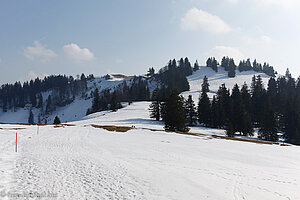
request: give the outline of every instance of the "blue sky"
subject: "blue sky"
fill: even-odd
[[[200,64],[204,64],[208,56],[214,56],[219,59],[223,56],[234,57],[237,64],[239,59],[256,58],[260,62],[269,62],[279,73],[284,73],[287,66],[295,77],[300,75],[297,58],[300,52],[300,34],[299,15],[300,2],[296,0],[157,0],[113,0],[109,1],[99,0],[91,0],[87,1],[71,0],[62,1],[54,0],[49,1],[29,0],[24,1],[0,0],[0,83],[13,82],[17,80],[23,81],[34,77],[55,74],[65,74],[74,76],[82,73],[100,75],[108,73],[141,74],[146,72],[149,67],[162,68],[171,58],[189,57],[193,63],[197,58]]]

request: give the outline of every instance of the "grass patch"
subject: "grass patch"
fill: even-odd
[[[122,126],[103,126],[92,124],[90,125],[95,128],[99,128],[104,129],[108,131],[119,132],[126,132],[134,128],[130,127]]]
[[[186,135],[190,135],[199,137],[203,137],[207,136],[211,138],[210,139],[214,138],[219,139],[223,139],[237,141],[247,142],[259,144],[263,144],[274,145],[272,144],[283,146],[292,146],[289,144],[285,144],[277,142],[267,141],[259,140],[255,140],[243,138],[239,138],[223,136],[219,135],[209,135],[198,133],[187,132],[173,131],[168,131],[155,129],[141,128],[145,130],[156,131],[164,131],[169,133],[173,132],[174,133]]]

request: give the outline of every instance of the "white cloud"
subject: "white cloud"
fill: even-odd
[[[271,6],[269,5],[279,6],[287,8],[292,8],[300,5],[300,1],[298,0],[248,0],[253,2],[258,6]],[[230,3],[235,4],[242,0],[225,0],[228,1]]]
[[[238,48],[227,46],[217,46],[211,50],[207,53],[207,56],[212,57],[214,57],[220,62],[223,56],[227,56],[234,59],[236,63],[245,58],[245,56],[240,51]]]
[[[69,59],[74,62],[78,62],[80,63],[85,61],[89,61],[93,59],[94,59],[94,55],[89,49],[85,48],[81,48],[76,44],[72,43],[70,44],[64,45],[63,48],[64,52]]]
[[[34,41],[34,46],[29,46],[24,49],[24,56],[29,59],[31,60],[35,60],[36,59],[41,61],[44,62],[48,61],[57,56],[55,52],[49,49],[48,49],[38,41]]]
[[[292,7],[296,5],[300,5],[300,4],[299,0],[254,0],[257,4],[262,5],[274,5],[288,7]]]
[[[243,37],[244,42],[249,45],[262,44],[271,44],[273,43],[273,39],[270,37],[266,35],[262,35],[262,36],[256,38],[252,37],[246,36]]]
[[[191,8],[185,15],[181,20],[181,28],[184,30],[196,30],[200,29],[216,34],[221,34],[230,32],[232,30],[230,26],[220,18],[205,11],[197,9],[198,8]]]

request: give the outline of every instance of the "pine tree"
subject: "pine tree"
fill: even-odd
[[[288,79],[292,78],[291,74],[289,70],[289,68],[286,69],[285,77]]]
[[[262,113],[263,115],[261,123],[261,126],[259,130],[259,138],[270,141],[277,141],[278,139],[277,131],[278,133],[277,126],[277,122],[275,113],[271,105],[270,99],[266,99],[264,105],[264,109]],[[267,98],[269,97],[264,97]]]
[[[252,96],[251,100],[252,104],[251,113],[252,119],[255,125],[255,126],[259,127],[262,119],[262,115],[263,107],[262,109],[263,103],[263,97],[266,91],[265,91],[261,77],[259,74],[256,78],[254,75],[252,79],[251,90]]]
[[[234,137],[235,132],[233,126],[231,122],[230,121],[226,129],[226,135],[229,137]]]
[[[93,93],[93,100],[92,104],[91,113],[89,114],[94,113],[100,111],[99,103],[100,101],[99,91],[97,87]]]
[[[288,100],[286,108],[284,115],[284,125],[283,123],[284,131],[284,137],[286,141],[291,143],[294,144],[300,145],[300,102],[298,97],[297,96],[290,99]]]
[[[39,94],[38,97],[38,101],[37,108],[42,108],[43,106],[43,98],[41,94]]]
[[[157,121],[159,121],[161,116],[160,113],[161,115],[160,111],[161,107],[160,94],[159,94],[160,92],[158,88],[157,88],[153,91],[152,98],[152,102],[149,107],[150,114],[150,118],[154,118]]]
[[[187,128],[186,123],[186,116],[184,106],[183,97],[181,97],[179,96],[177,91],[175,90],[173,90],[173,91],[168,99],[167,103],[166,104],[165,125],[165,129],[171,131],[177,131],[188,132],[189,129]]]
[[[222,84],[217,92],[217,99],[219,116],[218,127],[221,128],[227,127],[229,120],[231,110],[230,99],[230,95],[229,91],[226,87],[225,84]]]
[[[236,73],[235,72],[236,66],[233,59],[229,59],[228,70],[228,77],[235,77]]]
[[[194,64],[193,71],[195,71],[199,70],[199,67],[200,69],[197,59],[196,62]]]
[[[242,102],[242,99],[239,88],[237,84],[235,84],[233,90],[232,89],[231,102],[231,112],[229,118],[230,116],[230,121],[234,131],[237,132],[242,132],[242,129],[241,124],[242,126],[241,120],[243,120],[242,117],[244,110]]]
[[[201,95],[199,98],[198,106],[197,111],[198,119],[199,123],[204,125],[205,126],[209,126],[210,122],[211,106],[209,98],[207,94],[207,93],[209,90],[209,85],[207,77],[205,76],[203,80],[202,87],[201,91],[202,91]]]
[[[250,113],[251,109],[251,95],[247,84],[245,83],[247,82],[245,82],[242,87],[241,89],[241,93],[242,101],[244,105],[247,112]]]
[[[121,108],[122,108],[122,106],[119,99],[119,96],[117,92],[118,91],[114,91],[112,95],[110,107],[110,111],[111,110],[114,112]]]
[[[220,123],[219,124],[220,120],[219,109],[219,105],[216,99],[216,96],[213,96],[213,99],[211,105],[211,110],[210,114],[211,118],[210,123],[210,127],[214,128],[218,128]]]
[[[34,124],[34,116],[32,110],[30,110],[29,114],[28,123],[30,124]]]
[[[56,124],[56,125],[61,123],[61,122],[58,116],[56,116],[54,120],[54,123],[52,124]]]
[[[192,98],[192,95],[189,95],[188,98],[187,102],[186,100],[186,105],[185,105],[187,117],[188,123],[189,126],[193,126],[195,123],[195,119],[196,113],[195,108],[195,104]]]
[[[206,93],[210,91],[209,88],[208,78],[205,76],[204,75],[203,81],[201,87],[202,87],[201,92],[205,92]]]
[[[47,100],[46,107],[46,113],[48,113],[52,111],[53,109],[52,100],[51,95],[49,95]]]

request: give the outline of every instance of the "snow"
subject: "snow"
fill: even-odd
[[[271,200],[291,199],[295,200],[300,199],[300,146],[287,146],[253,143],[215,138],[210,135],[224,135],[224,130],[199,127],[192,127],[190,132],[201,134],[197,136],[163,132],[164,123],[150,120],[148,109],[150,102],[134,102],[130,105],[124,104],[124,108],[115,112],[105,111],[85,116],[86,109],[91,105],[91,99],[86,100],[78,97],[69,105],[58,109],[48,117],[50,123],[57,114],[63,121],[68,121],[68,126],[56,126],[50,125],[44,126],[13,124],[0,124],[0,199],[14,199],[18,196],[22,199],[27,199],[31,196],[42,195],[50,197],[46,199],[192,199],[224,200],[241,199],[254,200],[258,199]],[[215,94],[219,86],[224,82],[230,90],[236,82],[241,85],[246,81],[250,87],[252,76],[258,74],[254,72],[237,72],[236,78],[228,78],[226,72],[221,69],[216,73],[209,68],[203,67],[188,78],[192,90],[182,93],[186,97],[191,93],[196,103],[199,96],[203,76],[207,75],[210,86],[210,97]],[[15,112],[0,113],[0,122],[27,122],[29,110],[20,109]],[[109,81],[101,78],[89,83],[89,91],[93,91],[97,86],[100,90],[107,88],[113,89],[124,80],[116,77]],[[134,128],[126,132],[112,132],[99,128],[95,128],[91,125],[127,126]],[[15,152],[15,136],[18,132],[18,152]],[[261,74],[266,87],[269,77]],[[33,113],[37,116],[38,110],[33,109]],[[154,81],[151,87],[155,88]]]
[[[184,92],[181,94],[186,98],[191,94],[196,104],[197,104],[201,89],[201,86],[204,76],[207,76],[210,86],[210,91],[208,94],[211,99],[216,93],[221,84],[225,83],[226,87],[231,90],[236,82],[240,87],[246,82],[250,88],[253,75],[260,75],[264,83],[265,87],[267,87],[267,83],[270,77],[262,73],[258,73],[253,71],[239,72],[237,69],[235,78],[229,78],[226,71],[220,66],[217,73],[210,68],[206,67],[199,67],[201,68],[192,74],[188,79],[190,86],[190,91]],[[62,122],[78,121],[85,117],[87,109],[91,107],[92,103],[92,99],[90,98],[84,98],[78,95],[72,103],[63,107],[58,107],[56,110],[49,114],[41,117],[41,122],[44,123],[46,118],[48,123],[53,123],[55,117],[58,116]],[[117,88],[126,80],[127,85],[131,85],[133,78],[126,76],[111,76],[112,78],[107,80],[103,77],[94,79],[87,82],[88,89],[86,95],[90,97],[92,92],[97,88],[98,88],[100,92],[106,89],[110,89],[112,93]],[[7,123],[28,123],[29,109],[19,108],[15,111],[9,110],[5,113],[0,109],[0,122]],[[157,81],[150,78],[148,81],[148,86],[151,94],[155,88],[160,87]],[[33,108],[32,111],[34,115],[34,121],[38,123],[38,117],[41,109]],[[42,92],[44,104],[48,96],[52,91]]]
[[[192,95],[194,101],[198,103],[198,99],[201,92],[201,85],[203,81],[205,75],[208,79],[209,87],[210,91],[207,95],[211,98],[216,94],[220,86],[224,83],[225,83],[226,88],[232,90],[233,86],[237,83],[239,85],[240,89],[244,83],[248,83],[247,84],[250,90],[253,75],[257,76],[260,75],[264,84],[264,87],[267,88],[267,84],[269,79],[271,77],[263,73],[259,73],[254,71],[248,71],[240,72],[236,69],[236,77],[232,78],[229,78],[227,74],[228,72],[226,71],[221,67],[218,68],[218,72],[213,71],[211,68],[205,67],[200,67],[200,69],[193,73],[191,76],[187,77],[188,80],[190,85],[190,91],[184,92],[181,94],[187,99],[188,95]]]
[[[31,126],[8,124],[0,124],[0,194],[36,194],[53,194],[58,199],[204,199],[219,200],[246,199],[250,200],[263,199],[269,200],[294,199],[300,199],[300,173],[300,147],[259,144],[213,138],[205,136],[195,136],[147,130],[141,128],[163,129],[163,124],[150,120],[147,110],[149,102],[135,102],[116,112],[102,112],[87,116],[83,120],[72,122],[73,126],[55,127],[51,125],[39,127],[39,133],[37,133],[37,126]],[[91,126],[91,124],[129,126],[137,127],[125,133],[113,132]],[[18,131],[19,139],[18,153],[14,152],[15,131]],[[194,131],[204,134],[216,131],[211,129],[194,128]],[[219,130],[220,135],[225,131]]]

